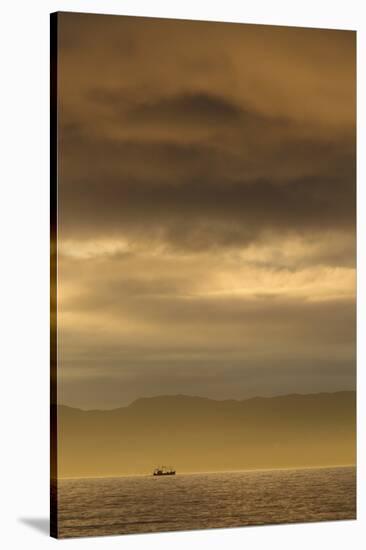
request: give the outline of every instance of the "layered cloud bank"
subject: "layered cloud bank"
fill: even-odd
[[[63,402],[74,406],[112,408],[144,395],[183,393],[222,398],[355,388],[355,34],[351,32],[136,18],[63,14],[60,18],[60,168],[59,191],[60,394]]]

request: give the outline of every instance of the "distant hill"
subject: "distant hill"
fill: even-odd
[[[239,401],[232,400],[218,401],[205,398],[180,395],[142,398],[125,407],[107,411],[84,411],[64,406],[58,406],[59,432],[59,473],[62,477],[85,476],[99,476],[148,473],[158,464],[172,465],[180,472],[289,467],[305,467],[350,464],[355,462],[356,404],[355,391],[304,395],[291,395],[266,398],[256,398]]]

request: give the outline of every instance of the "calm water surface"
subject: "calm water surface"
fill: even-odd
[[[179,474],[165,477],[137,476],[114,478],[74,479],[62,480],[59,485],[59,525],[61,537],[73,537],[197,529],[294,522],[346,519],[354,519],[356,515],[356,471],[354,467],[334,468],[233,472],[198,474]]]

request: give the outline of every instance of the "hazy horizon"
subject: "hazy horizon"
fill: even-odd
[[[184,471],[182,470],[178,473],[185,475],[196,475],[207,474],[224,473],[257,472],[268,472],[280,470],[288,471],[289,470],[317,470],[333,468],[333,469],[349,467],[356,467],[354,462],[334,466],[333,464],[325,465],[296,467],[298,466],[282,468],[284,467],[264,468],[255,468],[228,470],[190,471]],[[129,477],[140,477],[151,476],[151,471],[147,471],[146,473],[124,474],[119,474],[118,476],[112,475],[106,475],[98,476],[98,475],[83,477],[85,476],[59,476],[59,480],[71,480],[94,479],[109,479]]]

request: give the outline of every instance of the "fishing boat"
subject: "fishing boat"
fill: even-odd
[[[176,474],[176,470],[169,467],[169,468],[165,466],[161,466],[154,469],[153,473],[154,476],[159,476],[174,475]]]

